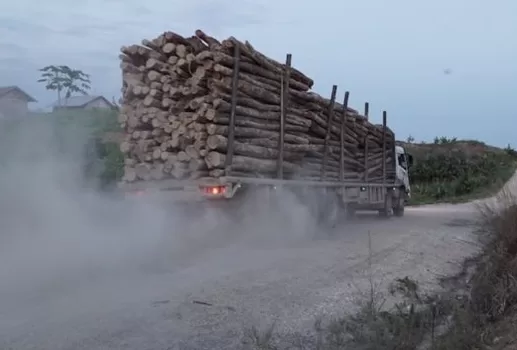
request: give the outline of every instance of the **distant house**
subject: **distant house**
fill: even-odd
[[[28,103],[33,102],[38,102],[34,98],[18,87],[16,86],[9,86],[5,87],[0,87],[0,118],[14,118],[27,116],[29,111]]]
[[[85,110],[97,108],[104,109],[111,109],[115,108],[115,105],[102,96],[95,96],[85,95],[83,96],[73,96],[62,100],[61,103],[56,102],[52,105],[54,110],[76,110],[78,109]]]

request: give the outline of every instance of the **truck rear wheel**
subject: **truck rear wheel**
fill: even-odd
[[[331,191],[326,190],[321,200],[319,208],[318,220],[318,224],[324,227],[331,228],[336,226],[338,222],[340,214],[340,207],[337,195]]]
[[[385,197],[384,206],[383,208],[379,210],[379,215],[384,218],[388,218],[392,216],[394,212],[393,207],[393,200],[392,193],[387,193]]]
[[[347,220],[349,220],[355,218],[356,214],[356,209],[355,205],[351,203],[347,203],[345,206],[345,215]]]

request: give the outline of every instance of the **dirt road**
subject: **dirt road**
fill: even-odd
[[[408,208],[405,218],[393,218],[387,221],[365,216],[322,235],[281,237],[281,232],[261,232],[260,226],[243,238],[224,237],[225,233],[199,237],[186,248],[177,250],[174,256],[160,257],[160,263],[129,269],[120,268],[88,274],[77,271],[64,277],[56,276],[50,282],[40,278],[39,284],[20,284],[15,288],[2,284],[0,306],[0,349],[50,349],[54,350],[97,349],[226,349],[241,348],[241,331],[252,324],[262,326],[276,322],[278,331],[283,332],[311,327],[316,316],[351,310],[360,294],[367,291],[370,274],[380,290],[395,278],[409,276],[421,281],[423,287],[432,288],[436,278],[457,270],[462,259],[474,251],[470,224],[475,210],[471,204]],[[369,232],[371,237],[372,251],[368,248]]]

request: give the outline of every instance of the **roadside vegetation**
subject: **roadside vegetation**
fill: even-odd
[[[410,177],[412,193],[411,204],[424,204],[442,202],[462,202],[478,198],[486,197],[497,193],[513,174],[516,170],[517,160],[517,152],[509,146],[504,149],[489,146],[480,141],[468,140],[459,140],[455,138],[437,137],[432,144],[407,142],[402,144],[414,157],[414,165],[410,170]]]
[[[0,168],[14,161],[34,160],[44,152],[56,156],[63,155],[63,160],[75,162],[83,168],[83,178],[85,185],[92,186],[97,189],[108,189],[114,186],[121,177],[123,169],[123,158],[118,145],[120,136],[116,110],[100,110],[59,111],[50,113],[32,113],[24,118],[9,119],[0,121]]]
[[[103,190],[111,189],[122,178],[124,162],[122,154],[119,149],[120,128],[117,119],[117,111],[113,110],[97,110],[93,111],[83,111],[71,113],[66,111],[48,114],[47,117],[53,119],[54,129],[60,140],[70,135],[74,135],[79,136],[82,141],[83,148],[81,151],[85,180],[97,188]]]
[[[302,349],[329,350],[510,350],[517,348],[517,270],[517,201],[508,195],[501,195],[497,201],[500,205],[497,209],[487,205],[480,207],[481,219],[479,223],[480,254],[465,261],[462,271],[457,275],[442,280],[443,292],[433,295],[420,293],[418,283],[406,277],[395,280],[386,294],[374,289],[374,281],[370,281],[372,287],[367,298],[361,301],[359,312],[328,320],[317,319],[311,334],[281,335],[276,333],[274,326],[264,330],[253,328],[245,330],[243,341],[246,348],[259,350]],[[386,308],[384,297],[389,294],[398,298],[393,307]]]

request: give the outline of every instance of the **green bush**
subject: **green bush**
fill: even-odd
[[[123,170],[124,160],[118,144],[114,141],[104,141],[104,136],[109,132],[118,132],[120,129],[117,119],[117,111],[111,110],[97,110],[93,111],[81,111],[81,113],[59,115],[55,116],[63,122],[77,125],[87,130],[88,140],[86,147],[86,155],[85,174],[90,178],[95,178],[99,180],[99,184],[102,189],[108,189],[117,183],[121,178],[123,174]]]
[[[117,143],[114,141],[104,142],[104,135],[108,132],[116,132],[120,131],[117,119],[117,110],[95,109],[93,110],[61,111],[49,113],[33,113],[26,118],[2,120],[0,124],[0,166],[11,164],[15,162],[32,162],[49,156],[66,158],[71,159],[75,162],[81,162],[84,170],[84,180],[90,182],[97,182],[102,188],[106,188],[114,184],[121,178],[123,169],[123,159]],[[31,147],[22,147],[22,152],[13,156],[13,150],[19,142],[32,143]]]
[[[410,170],[410,177],[412,184],[413,202],[417,203],[456,200],[461,200],[477,194],[483,195],[499,187],[510,178],[515,169],[516,157],[508,151],[490,151],[480,154],[470,154],[462,149],[455,149],[444,152],[427,152],[415,158],[415,164]]]

